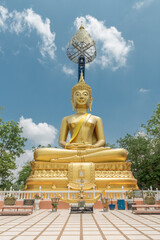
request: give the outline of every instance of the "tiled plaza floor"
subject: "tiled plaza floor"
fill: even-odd
[[[160,215],[135,215],[131,213],[131,211],[116,210],[107,212],[103,212],[102,210],[95,210],[94,214],[69,214],[69,210],[60,210],[55,213],[51,212],[51,210],[36,210],[32,215],[28,216],[0,216],[0,240],[10,240],[14,239],[19,240],[105,240],[142,240],[151,239],[156,240],[160,239]]]

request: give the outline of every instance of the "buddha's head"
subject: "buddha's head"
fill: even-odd
[[[91,93],[91,87],[85,83],[83,76],[83,72],[81,72],[81,74],[79,82],[74,87],[73,85],[72,92],[72,96],[71,100],[73,108],[73,113],[75,109],[76,108],[84,108],[89,109],[90,113],[91,111],[92,100]]]

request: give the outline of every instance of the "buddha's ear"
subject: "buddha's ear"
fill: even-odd
[[[93,98],[91,98],[89,104],[89,110],[91,113],[91,109]]]
[[[72,104],[73,112],[75,111],[75,107],[74,102],[72,97],[71,100]]]

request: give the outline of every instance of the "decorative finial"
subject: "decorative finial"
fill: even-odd
[[[67,49],[67,55],[69,59],[73,62],[78,64],[78,81],[79,81],[81,73],[82,70],[83,72],[83,78],[85,78],[85,64],[92,62],[95,59],[96,55],[96,45],[94,41],[89,34],[85,29],[82,22],[81,21],[81,26],[72,38],[68,44]]]
[[[75,63],[79,63],[79,57],[81,56],[85,57],[85,64],[91,62],[95,59],[96,55],[96,45],[94,41],[91,37],[90,35],[85,29],[82,23],[80,27],[78,30],[72,38],[68,44],[67,49],[67,55],[69,59]]]
[[[84,79],[83,75],[83,71],[81,71],[80,80],[79,78],[79,83],[85,82]]]
[[[85,29],[83,25],[83,21],[81,21],[81,25],[79,29]]]
[[[81,30],[85,28],[84,27],[82,24],[79,29]]]

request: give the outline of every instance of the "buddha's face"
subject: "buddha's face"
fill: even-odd
[[[76,90],[73,96],[73,99],[71,99],[72,101],[73,107],[73,111],[76,108],[87,108],[91,109],[92,98],[90,96],[88,91],[86,90]]]
[[[74,98],[75,108],[77,105],[81,106],[86,105],[84,106],[88,106],[90,98],[89,94],[87,90],[77,90],[74,94]]]

